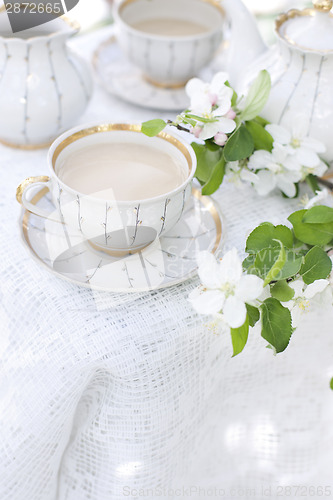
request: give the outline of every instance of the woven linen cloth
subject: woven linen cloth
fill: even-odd
[[[197,278],[164,290],[137,294],[112,294],[92,291],[64,281],[49,273],[31,258],[20,239],[18,223],[20,208],[15,199],[16,186],[27,176],[47,174],[46,151],[26,152],[0,147],[0,433],[0,500],[110,500],[150,498],[243,498],[250,499],[295,497],[296,487],[299,498],[333,497],[332,459],[333,455],[333,396],[328,383],[333,374],[332,311],[308,312],[285,353],[274,356],[256,330],[252,331],[246,350],[233,360],[230,337],[215,334],[207,325],[207,318],[197,316],[186,298],[198,282]],[[226,183],[215,196],[224,215],[226,228],[225,249],[235,246],[243,253],[246,234],[260,222],[285,223],[288,215],[299,206],[299,200],[287,200],[277,194],[261,199],[250,188],[242,189]],[[159,116],[174,117],[130,106],[108,95],[96,83],[95,95],[81,123],[93,121],[140,121]],[[108,30],[73,41],[87,59],[100,39],[108,35]]]

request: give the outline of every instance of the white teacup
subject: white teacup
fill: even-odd
[[[171,87],[182,86],[212,60],[222,40],[223,33],[224,13],[218,1],[214,0],[121,0],[115,6],[115,18],[118,28],[117,39],[122,49],[130,61],[141,69],[145,78],[156,86]]]
[[[50,177],[30,177],[17,188],[17,199],[29,211],[39,216],[49,218],[64,224],[73,234],[79,233],[94,246],[103,251],[113,254],[120,255],[141,250],[170,229],[180,220],[187,202],[191,194],[191,184],[196,168],[196,156],[191,146],[171,131],[162,132],[156,137],[150,138],[141,133],[141,126],[128,124],[107,124],[85,128],[77,127],[60,136],[51,146],[48,156]],[[112,186],[107,190],[107,177],[99,167],[98,159],[84,166],[84,158],[96,151],[111,147],[122,150],[122,143],[125,149],[144,148],[152,155],[153,161],[159,162],[159,158],[170,159],[170,166],[177,168],[177,172],[176,185],[171,191],[164,192],[165,186],[152,186],[152,178],[145,178],[145,161],[140,158],[143,173],[136,172],[137,188],[145,191],[145,185],[160,195],[142,199],[138,192],[138,199],[132,199],[136,188],[133,184],[133,178],[126,178],[124,163],[119,179],[126,192],[126,181],[132,189],[131,199],[119,199]],[[47,213],[41,208],[33,204],[29,200],[32,191],[45,186],[50,190],[55,208],[53,213]],[[68,178],[71,184],[82,186],[96,183],[102,186],[101,190],[87,194],[68,185]],[[118,177],[118,158],[114,163]],[[170,172],[165,171],[165,175],[171,182]],[[74,161],[79,159],[73,168]],[[133,162],[140,161],[134,158]]]

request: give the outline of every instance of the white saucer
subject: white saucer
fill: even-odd
[[[193,190],[193,195],[186,210],[178,224],[165,235],[140,252],[124,257],[114,257],[94,249],[90,244],[79,235],[69,235],[66,226],[37,216],[23,210],[20,223],[23,240],[32,255],[37,261],[59,277],[93,289],[112,292],[133,292],[153,290],[168,287],[182,282],[196,274],[196,253],[201,250],[208,250],[215,254],[221,250],[222,241],[222,218],[217,205],[210,197],[202,197],[198,190]],[[50,210],[54,209],[46,187],[33,198],[32,202]]]
[[[93,56],[93,65],[101,84],[109,93],[122,99],[132,104],[147,108],[168,111],[178,111],[186,109],[190,102],[188,96],[186,95],[184,87],[173,89],[163,88],[152,85],[143,78],[140,70],[127,61],[116,41],[116,37],[114,35],[99,45]],[[209,67],[205,68],[199,76],[209,81],[219,69],[218,57],[216,57]]]

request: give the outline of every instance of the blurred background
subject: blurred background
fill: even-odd
[[[268,43],[274,42],[274,19],[276,15],[291,8],[303,8],[311,5],[311,2],[303,0],[243,0],[244,4],[257,16],[259,22],[259,26],[264,37]],[[104,26],[112,23],[112,3],[119,0],[80,0],[79,4],[70,12],[70,17],[77,19],[80,23],[82,28],[81,34]]]

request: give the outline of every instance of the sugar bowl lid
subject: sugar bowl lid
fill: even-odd
[[[291,10],[279,17],[276,22],[276,30],[279,36],[295,46],[305,50],[320,51],[324,52],[333,51],[333,16],[331,11],[333,4],[333,0],[313,0],[313,8],[301,10]]]

